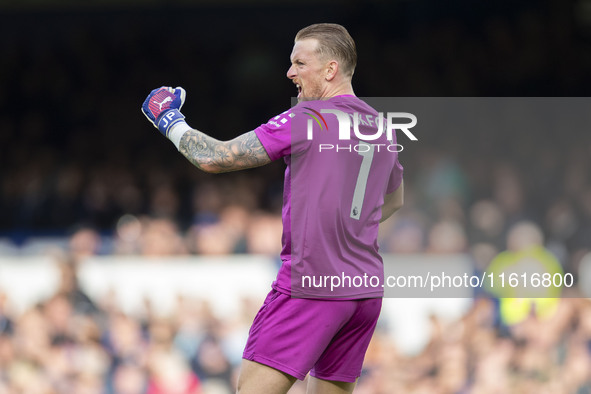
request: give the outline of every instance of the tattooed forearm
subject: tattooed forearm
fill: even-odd
[[[181,139],[179,147],[179,151],[194,165],[204,171],[217,173],[233,171],[260,166],[269,163],[271,161],[266,151],[260,142],[254,131],[246,133],[232,140],[223,142],[215,139],[197,130],[190,130],[185,133]]]

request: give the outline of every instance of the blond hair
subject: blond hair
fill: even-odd
[[[316,39],[318,43],[317,53],[324,57],[328,57],[332,59],[336,59],[341,67],[345,75],[352,76],[357,62],[357,55],[355,43],[353,39],[342,25],[327,23],[321,23],[308,26],[302,29],[296,34],[295,41],[306,39]]]

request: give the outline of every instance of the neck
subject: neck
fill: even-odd
[[[327,88],[323,97],[325,98],[329,98],[342,95],[355,95],[350,80],[348,81],[342,81],[341,83],[337,83],[331,86],[330,84]]]

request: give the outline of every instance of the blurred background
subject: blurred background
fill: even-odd
[[[235,174],[209,175],[196,170],[146,120],[139,109],[148,92],[161,85],[183,86],[189,94],[183,111],[190,125],[225,140],[251,130],[288,108],[296,90],[285,76],[295,33],[310,23],[335,22],[345,25],[357,43],[359,59],[353,82],[358,97],[585,97],[591,89],[591,0],[564,0],[472,2],[463,0],[335,1],[119,1],[0,0],[0,394],[107,393],[232,393],[248,328],[268,288],[257,283],[239,293],[218,293],[233,274],[272,280],[280,247],[283,162]],[[469,261],[475,272],[512,263],[522,257],[541,260],[549,272],[572,273],[575,283],[559,301],[520,300],[508,303],[484,291],[462,300],[385,300],[385,313],[369,350],[357,393],[591,393],[591,305],[588,292],[591,278],[591,135],[587,127],[557,129],[554,135],[496,130],[494,138],[478,141],[469,135],[419,140],[399,154],[405,170],[406,206],[380,229],[381,252],[391,256],[416,255],[433,262],[443,254]],[[150,277],[167,284],[169,302],[163,307],[139,283],[152,283]],[[194,292],[190,284],[175,287],[188,272],[205,292]],[[291,392],[304,392],[299,382]],[[243,269],[235,263],[247,259]]]

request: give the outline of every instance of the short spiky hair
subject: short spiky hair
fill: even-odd
[[[338,61],[345,75],[352,76],[357,62],[357,55],[355,42],[344,27],[338,24],[324,23],[309,25],[302,29],[296,34],[295,41],[312,38],[318,40],[318,48],[317,50],[320,55],[327,56],[334,58]]]

